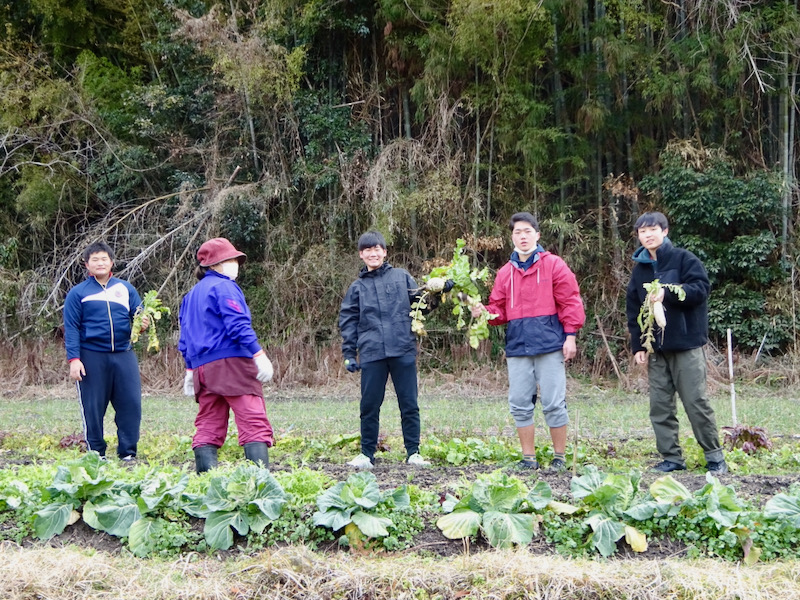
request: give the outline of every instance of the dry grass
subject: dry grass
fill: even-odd
[[[265,551],[255,556],[222,561],[201,555],[190,555],[172,563],[80,551],[74,548],[21,548],[6,543],[0,547],[0,597],[9,600],[55,599],[64,600],[124,598],[154,599],[243,600],[254,598],[318,599],[339,598],[401,599],[406,598],[525,598],[540,600],[559,598],[661,600],[677,599],[710,600],[779,598],[783,600],[800,599],[800,564],[788,563],[747,567],[709,561],[647,560],[594,561],[530,555],[526,550],[489,552],[448,558],[423,558],[407,556],[386,556],[320,555],[304,548],[290,547]]]

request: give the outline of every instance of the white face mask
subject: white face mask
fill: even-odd
[[[234,280],[238,277],[239,269],[239,265],[238,261],[222,263],[221,267],[220,272],[224,275],[233,280]]]

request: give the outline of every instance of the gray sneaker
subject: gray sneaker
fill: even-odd
[[[685,465],[666,460],[665,460],[651,468],[652,470],[664,473],[668,473],[673,471],[684,470],[686,469]]]
[[[517,463],[516,468],[519,470],[539,470],[539,463],[535,460],[531,460],[523,459]]]
[[[565,461],[559,458],[554,458],[551,462],[547,470],[550,472],[554,472],[558,473],[566,470],[566,465]]]
[[[728,473],[729,471],[726,461],[724,460],[717,462],[707,462],[707,471],[715,475]]]

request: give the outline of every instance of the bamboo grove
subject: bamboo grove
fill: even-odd
[[[390,239],[390,260],[419,276],[452,251],[457,237],[467,238],[475,263],[498,269],[510,251],[506,222],[511,213],[527,209],[541,218],[544,245],[566,258],[579,277],[590,316],[583,344],[586,370],[606,374],[625,351],[622,297],[634,244],[631,225],[643,209],[660,209],[671,218],[671,239],[702,257],[712,278],[711,327],[716,344],[731,326],[742,352],[797,353],[798,253],[793,230],[798,214],[797,155],[800,14],[795,0],[377,0],[0,0],[0,329],[6,341],[47,337],[60,323],[59,307],[68,288],[84,276],[79,254],[88,241],[103,237],[117,249],[119,270],[142,291],[155,288],[173,309],[190,286],[194,251],[207,236],[225,235],[250,256],[242,281],[260,331],[275,346],[292,342],[299,348],[336,345],[336,314],[341,296],[358,267],[354,241],[366,228],[377,227]],[[452,341],[444,322],[427,343],[445,363]]]

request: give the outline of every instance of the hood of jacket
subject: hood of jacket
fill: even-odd
[[[370,277],[376,277],[381,275],[393,268],[389,262],[385,262],[379,267],[371,271],[369,269],[365,264],[359,272],[358,276],[359,278]]]
[[[519,269],[526,270],[540,259],[540,254],[545,252],[544,248],[540,245],[538,243],[536,247],[532,252],[526,261],[522,261],[517,250],[513,251],[509,259],[512,264]]]
[[[652,258],[648,250],[642,246],[639,246],[632,256],[632,260],[635,262],[645,264],[652,264],[657,262],[657,260]],[[656,251],[657,256],[664,250],[671,248],[672,244],[668,237],[665,236],[661,245]]]

